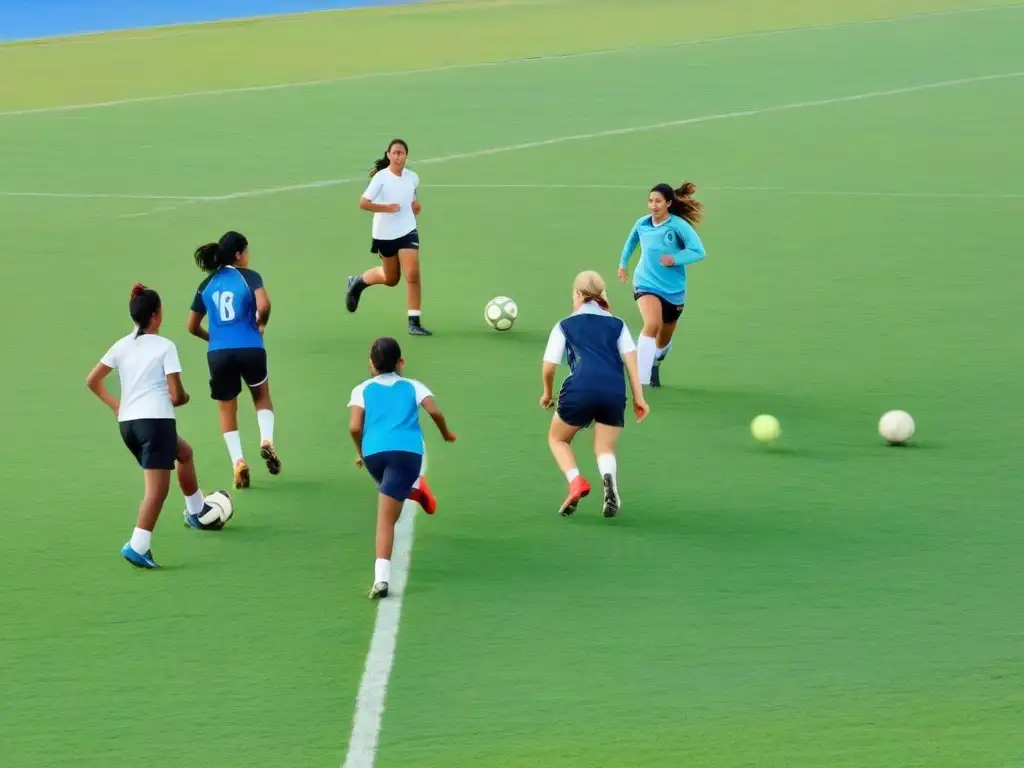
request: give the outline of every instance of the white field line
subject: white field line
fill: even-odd
[[[1008,5],[917,14],[899,17],[858,21],[808,27],[771,30],[708,38],[677,41],[652,45],[602,49],[594,51],[546,55],[498,61],[454,64],[414,69],[374,72],[293,82],[193,91],[71,104],[0,111],[0,118],[40,114],[65,113],[86,110],[214,96],[250,93],[329,85],[392,77],[400,77],[584,58],[725,42],[795,35],[866,26],[917,21],[982,13],[1023,9],[1024,5]]]
[[[379,601],[374,629],[358,693],[349,744],[343,768],[373,768],[375,762],[390,675],[394,661],[405,588],[409,574],[414,537],[414,527],[419,505],[407,500],[395,530],[391,578],[388,597]],[[424,451],[421,474],[426,475],[427,457]]]

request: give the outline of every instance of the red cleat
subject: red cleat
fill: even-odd
[[[571,516],[575,511],[580,500],[588,495],[591,490],[590,484],[582,476],[578,476],[570,482],[569,495],[563,503],[559,511],[560,515],[566,517]]]
[[[420,487],[411,491],[409,495],[409,499],[419,504],[428,515],[432,515],[436,512],[437,504],[436,499],[426,480],[425,476],[420,476]]]

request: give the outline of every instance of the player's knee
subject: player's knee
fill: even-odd
[[[406,280],[408,284],[417,285],[420,283],[420,278],[419,267],[405,271]]]
[[[400,274],[385,274],[385,284],[389,287],[394,287],[399,283],[400,279]]]
[[[193,451],[190,445],[185,440],[179,440],[176,461],[180,464],[187,464],[192,462],[193,458]]]
[[[643,335],[650,337],[655,337],[662,332],[663,325],[661,322],[655,321],[645,322],[643,329]]]

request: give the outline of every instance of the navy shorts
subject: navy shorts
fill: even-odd
[[[676,323],[680,318],[684,308],[684,304],[674,305],[663,297],[650,291],[634,291],[634,299],[637,300],[642,296],[648,295],[653,296],[658,299],[661,305],[663,323],[668,324]]]
[[[143,469],[174,470],[178,448],[178,441],[175,418],[142,418],[118,423],[123,441]]]
[[[583,428],[595,423],[613,427],[623,427],[626,402],[625,396],[595,392],[578,393],[564,390],[559,396],[556,413],[563,422],[571,426]]]
[[[267,351],[261,347],[246,348],[221,349],[208,352],[208,364],[210,375],[210,386],[211,398],[216,401],[228,402],[237,398],[242,390],[242,383],[253,389],[268,381]]]
[[[414,230],[409,233],[398,238],[390,240],[376,239],[372,239],[371,248],[371,253],[377,254],[382,258],[390,258],[398,255],[399,251],[404,250],[418,250],[420,246],[418,230]]]
[[[376,482],[381,494],[402,501],[406,500],[420,476],[422,465],[422,454],[404,451],[384,451],[364,456],[364,465]]]

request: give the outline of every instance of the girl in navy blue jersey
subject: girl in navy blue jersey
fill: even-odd
[[[569,492],[559,511],[562,516],[572,515],[581,499],[590,494],[591,486],[580,474],[571,443],[580,430],[593,424],[595,429],[594,446],[604,491],[603,513],[605,517],[614,517],[622,506],[617,484],[616,444],[624,424],[627,374],[633,398],[633,409],[639,423],[650,411],[644,398],[638,372],[636,346],[623,320],[611,314],[604,281],[598,273],[586,270],[576,277],[573,288],[573,313],[555,325],[551,332],[542,363],[543,393],[539,403],[546,408],[553,405],[553,385],[556,368],[565,355],[570,369],[570,375],[563,381],[548,436],[549,445],[556,462],[569,483]]]

